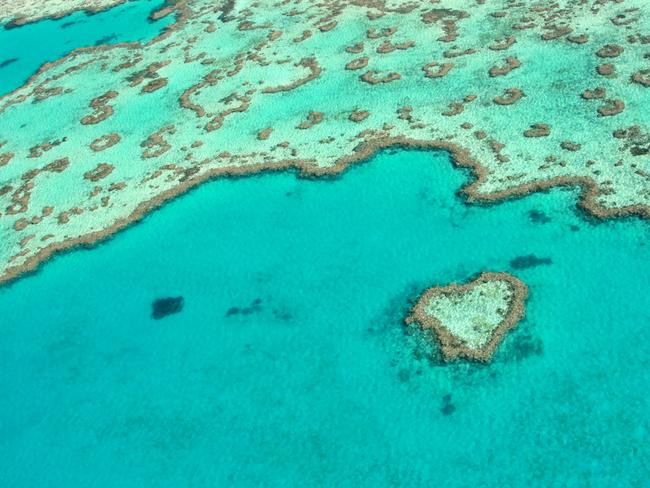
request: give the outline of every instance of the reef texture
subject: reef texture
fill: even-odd
[[[444,360],[452,360],[460,357],[472,360],[486,362],[490,360],[496,348],[506,333],[515,326],[524,317],[524,302],[528,294],[527,285],[508,273],[483,273],[474,280],[464,285],[453,284],[448,286],[430,288],[425,291],[413,308],[410,316],[406,319],[407,323],[416,322],[421,328],[433,330],[439,342]]]
[[[311,176],[336,173],[372,155],[377,149],[397,145],[450,150],[455,164],[472,168],[475,178],[463,191],[470,202],[490,202],[560,185],[579,185],[582,189],[581,206],[596,216],[650,215],[650,90],[650,4],[646,0],[572,1],[441,0],[436,2],[358,1],[295,2],[182,0],[164,5],[160,14],[174,10],[177,22],[144,46],[136,43],[80,49],[44,67],[22,87],[0,98],[0,283],[31,269],[59,249],[93,242],[129,224],[168,199],[210,178],[292,168]]]
[[[112,7],[125,2],[127,0],[0,0],[0,23],[5,23],[10,28],[19,26],[46,18],[60,18],[72,12],[82,10],[92,14]]]

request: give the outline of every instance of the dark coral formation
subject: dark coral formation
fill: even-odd
[[[109,148],[115,145],[120,142],[121,138],[119,134],[115,133],[111,133],[102,136],[96,139],[91,142],[90,147],[94,152],[100,152]]]
[[[375,70],[369,70],[364,74],[360,76],[361,80],[372,85],[389,83],[393,81],[398,80],[402,77],[398,72],[390,72],[383,76],[379,76],[379,72]]]
[[[318,124],[322,122],[324,118],[324,113],[312,111],[307,115],[307,119],[299,124],[296,128],[303,130],[312,128],[313,126]]]
[[[605,100],[605,104],[597,109],[599,116],[614,116],[620,114],[625,108],[625,104],[623,100],[617,99],[609,99]]]
[[[172,314],[180,313],[182,311],[184,304],[184,299],[181,295],[177,297],[168,297],[156,299],[152,303],[152,310],[151,317],[155,320],[159,320]]]
[[[227,310],[225,316],[230,317],[238,315],[243,315],[245,316],[260,312],[262,309],[262,299],[258,298],[252,301],[250,305],[246,307],[239,307],[233,306]]]
[[[539,266],[546,265],[551,265],[553,261],[549,258],[540,258],[533,254],[517,257],[510,261],[510,266],[514,269],[526,269]]]
[[[548,124],[541,123],[531,124],[531,128],[524,131],[524,136],[530,138],[546,137],[546,136],[550,135],[551,129]]]
[[[505,64],[501,66],[494,66],[490,68],[489,73],[490,77],[504,76],[512,71],[521,67],[521,62],[515,57],[510,56],[505,59]]]
[[[107,163],[101,163],[94,168],[94,169],[84,173],[84,179],[91,181],[96,182],[108,176],[113,170],[114,166]]]
[[[91,100],[89,106],[95,110],[91,115],[84,116],[80,121],[84,125],[91,125],[100,123],[110,117],[114,111],[113,107],[108,103],[110,101],[118,96],[118,92],[111,90]]]
[[[504,95],[497,96],[493,100],[495,104],[504,106],[505,105],[511,105],[515,103],[521,99],[525,94],[521,89],[517,88],[509,88],[505,90]]]
[[[426,78],[441,78],[447,75],[454,66],[454,64],[450,63],[443,63],[431,62],[422,67],[423,72],[424,70]],[[432,68],[437,68],[435,70]]]

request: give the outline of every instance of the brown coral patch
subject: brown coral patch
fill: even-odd
[[[367,37],[370,39],[377,39],[381,37],[390,37],[398,30],[394,27],[387,27],[380,30],[376,30],[375,28],[372,28],[367,31]]]
[[[116,91],[109,91],[93,99],[89,104],[94,110],[93,114],[85,116],[80,120],[83,125],[92,125],[100,123],[110,117],[114,111],[112,106],[107,103],[119,95]]]
[[[70,213],[66,211],[62,211],[57,217],[57,220],[59,224],[66,224],[69,222],[70,218]]]
[[[206,112],[202,106],[196,103],[192,102],[191,98],[193,94],[197,92],[206,86],[213,86],[223,79],[220,69],[211,70],[207,75],[206,74],[200,82],[191,86],[184,91],[179,98],[179,102],[182,108],[194,111],[198,117],[203,117]]]
[[[150,93],[154,92],[168,84],[168,79],[164,77],[160,77],[151,81],[142,87],[141,93]]]
[[[541,36],[543,40],[547,41],[550,40],[554,40],[567,35],[572,32],[572,28],[568,26],[549,26],[546,32]]]
[[[364,44],[365,43],[361,42],[347,47],[345,49],[346,52],[352,54],[358,54],[364,51]]]
[[[55,87],[45,88],[39,86],[39,87],[35,88],[35,95],[32,103],[37,104],[43,101],[53,97],[61,95],[64,91],[62,87]]]
[[[490,68],[489,73],[490,77],[502,76],[506,75],[515,69],[521,68],[521,62],[515,57],[507,57],[505,66],[494,66]]]
[[[167,0],[163,5],[163,6],[151,12],[148,17],[148,20],[153,21],[157,21],[173,13],[177,9],[173,5],[173,0]]]
[[[245,112],[249,107],[251,102],[251,98],[247,96],[241,96],[234,93],[223,99],[224,103],[228,105],[234,101],[240,102],[238,106],[231,107],[223,111],[209,121],[205,126],[206,131],[210,132],[221,128],[226,118],[232,114]]]
[[[494,139],[490,139],[488,142],[491,150],[494,154],[496,158],[499,162],[504,163],[509,161],[509,157],[501,153],[505,146],[506,145]]]
[[[25,218],[24,217],[15,221],[13,227],[15,231],[21,231],[25,229],[29,225],[29,221]]]
[[[614,116],[620,114],[625,108],[625,104],[623,100],[617,99],[609,99],[605,100],[605,104],[597,109],[599,116]]]
[[[12,152],[7,152],[5,153],[1,153],[0,156],[0,167],[4,166],[10,162],[13,158],[16,155]]]
[[[432,62],[422,67],[426,78],[441,78],[447,75],[452,68],[454,67],[454,63],[444,63],[440,64],[436,62]],[[435,70],[432,68],[438,68]]]
[[[463,19],[469,17],[469,13],[461,10],[457,10],[441,8],[440,8],[425,12],[421,16],[422,22],[426,24],[436,23],[442,20],[442,29],[445,35],[440,37],[437,39],[442,42],[454,42],[458,37],[458,22]]]
[[[464,110],[464,104],[460,102],[450,102],[447,110],[442,112],[443,117],[444,116],[453,116],[461,114]]]
[[[32,191],[34,187],[34,183],[32,181],[28,181],[16,189],[14,191],[11,196],[11,205],[5,208],[6,215],[12,215],[25,212],[28,210]]]
[[[257,137],[258,140],[267,140],[270,136],[273,130],[270,126],[258,132]]]
[[[613,64],[609,63],[605,63],[605,64],[598,65],[596,68],[597,73],[602,76],[611,76],[615,74],[615,67]]]
[[[53,161],[45,166],[42,170],[56,173],[60,173],[64,171],[69,166],[70,162],[68,157],[64,157]]]
[[[90,147],[92,151],[96,152],[100,152],[109,148],[115,145],[120,142],[121,138],[119,134],[115,133],[111,133],[99,137],[91,142]]]
[[[67,139],[65,137],[62,139],[49,142],[45,142],[37,145],[30,148],[28,158],[38,158],[42,156],[46,152],[59,145]]]
[[[272,87],[268,87],[262,90],[263,93],[275,93],[292,90],[317,78],[321,73],[321,69],[315,58],[304,58],[294,66],[308,68],[310,72],[306,77],[297,80],[288,84]]]
[[[109,187],[108,191],[111,192],[118,191],[123,189],[126,188],[127,184],[124,182],[115,182],[117,183],[112,183]]]
[[[496,51],[500,51],[509,49],[512,45],[516,43],[516,39],[513,35],[504,39],[498,39],[487,47],[492,50]]]
[[[348,70],[355,70],[363,68],[367,66],[369,58],[367,57],[362,57],[351,61],[346,64],[345,69]]]
[[[143,69],[130,74],[126,79],[130,87],[134,87],[140,84],[146,79],[154,79],[158,77],[158,71],[162,68],[170,64],[171,60],[164,60],[166,61],[153,62]]]
[[[336,27],[337,23],[336,21],[332,21],[330,22],[319,26],[319,30],[322,32],[326,32],[330,31]]]
[[[598,87],[590,91],[589,89],[584,91],[581,95],[583,99],[588,100],[601,99],[605,97],[606,95],[606,89],[602,87]]]
[[[650,69],[646,69],[638,71],[632,75],[632,81],[641,85],[644,87],[650,87]]]
[[[568,36],[567,39],[570,42],[576,44],[582,44],[587,43],[589,39],[588,35],[584,34],[573,36]]]
[[[303,31],[301,35],[294,38],[293,41],[294,43],[298,43],[303,41],[309,38],[313,35],[311,30],[306,30],[304,31]]]
[[[580,150],[581,146],[580,144],[569,141],[563,141],[560,145],[562,149],[572,152],[576,152],[576,151]]]
[[[360,122],[364,120],[370,115],[370,111],[360,110],[355,110],[350,114],[349,119],[351,121],[356,122]]]
[[[389,40],[385,40],[376,50],[377,53],[384,54],[390,53],[396,50],[406,50],[415,46],[415,41],[407,41],[400,43],[393,43]]]
[[[372,85],[389,83],[393,81],[398,80],[402,77],[398,72],[391,72],[382,77],[378,76],[379,73],[375,70],[369,70],[364,74],[360,76],[361,80]]]
[[[597,51],[596,55],[601,58],[614,58],[619,56],[624,50],[624,48],[618,45],[614,44],[606,44]]]
[[[145,149],[141,155],[143,159],[155,158],[160,156],[171,149],[171,145],[165,140],[164,135],[167,134],[174,134],[176,130],[174,125],[167,125],[148,136],[148,138],[139,145]]]
[[[524,131],[524,136],[530,138],[546,137],[546,136],[550,135],[551,130],[549,124],[537,123],[536,124],[532,124],[530,129]]]
[[[314,126],[322,122],[324,118],[324,114],[321,112],[316,112],[312,111],[307,115],[307,119],[299,124],[296,128],[302,130],[309,129]]]
[[[412,123],[414,120],[412,113],[413,109],[411,106],[403,106],[405,107],[400,107],[397,111],[399,120],[404,120],[410,123]]]
[[[525,96],[524,92],[521,89],[512,87],[505,90],[504,95],[497,96],[493,100],[495,104],[504,106],[511,105],[515,103]]]
[[[100,163],[92,170],[88,171],[84,173],[84,179],[94,182],[96,182],[106,177],[114,170],[114,166],[110,164],[104,163]]]
[[[469,48],[464,50],[458,49],[453,49],[445,50],[443,53],[443,57],[448,58],[454,58],[463,56],[475,54],[477,52],[474,48]]]

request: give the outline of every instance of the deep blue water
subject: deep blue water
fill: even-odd
[[[163,207],[145,220],[92,250],[78,250],[55,258],[36,273],[0,290],[0,479],[10,487],[249,486],[510,486],[646,486],[649,478],[650,305],[648,270],[650,225],[638,220],[591,223],[575,212],[577,191],[557,190],[487,207],[468,206],[454,195],[467,176],[452,167],[446,153],[399,151],[381,154],[332,181],[308,181],[287,173],[211,182]],[[504,340],[491,365],[442,364],[421,333],[408,333],[401,321],[413,299],[427,286],[465,280],[481,271],[510,271],[530,285],[526,319]],[[157,321],[151,318],[152,302],[157,298],[183,296],[184,310]],[[510,261],[531,254],[548,260],[536,267],[513,269]]]
[[[102,44],[114,44],[122,42],[139,41],[144,42],[153,38],[174,20],[174,16],[168,16],[155,22],[146,21],[149,13],[162,4],[163,0],[139,0],[124,3],[106,11],[91,15],[81,12],[77,12],[57,20],[44,20],[17,28],[6,30],[0,23],[0,96],[19,87],[46,62],[54,61],[77,48]]]

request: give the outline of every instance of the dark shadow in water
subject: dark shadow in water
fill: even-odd
[[[526,331],[526,333],[520,334],[515,334],[510,345],[504,353],[508,360],[520,361],[535,356],[540,356],[544,353],[542,341],[538,338],[533,336],[530,331]]]
[[[184,300],[182,296],[177,297],[171,297],[159,298],[152,302],[152,312],[151,317],[155,320],[161,319],[169,315],[181,312],[184,305]]]
[[[61,29],[65,29],[70,27],[76,24],[76,22],[72,21],[71,21],[63,23],[60,27]]]
[[[10,58],[0,63],[0,68],[4,68],[16,62],[20,58]]]
[[[262,311],[262,298],[257,298],[247,307],[232,307],[227,310],[225,317],[229,317],[237,315],[250,315],[254,313],[258,313]]]
[[[514,269],[525,269],[539,266],[544,265],[551,265],[552,263],[551,258],[540,258],[533,254],[524,256],[520,256],[510,261],[510,266]]]
[[[400,368],[398,372],[398,378],[401,383],[405,383],[409,381],[411,377],[411,372],[409,369],[405,368]]]
[[[552,219],[546,214],[542,211],[536,210],[531,210],[528,214],[531,221],[531,222],[541,224],[545,224],[550,223]]]
[[[442,397],[442,405],[440,409],[441,412],[444,416],[448,416],[454,413],[456,409],[455,405],[451,402],[452,396],[451,394],[447,394]]]
[[[274,317],[278,320],[285,322],[291,321],[293,317],[291,313],[285,309],[281,308],[277,308],[272,311]]]
[[[108,44],[117,38],[116,34],[111,34],[109,35],[101,38],[97,40],[94,44],[96,46]]]

